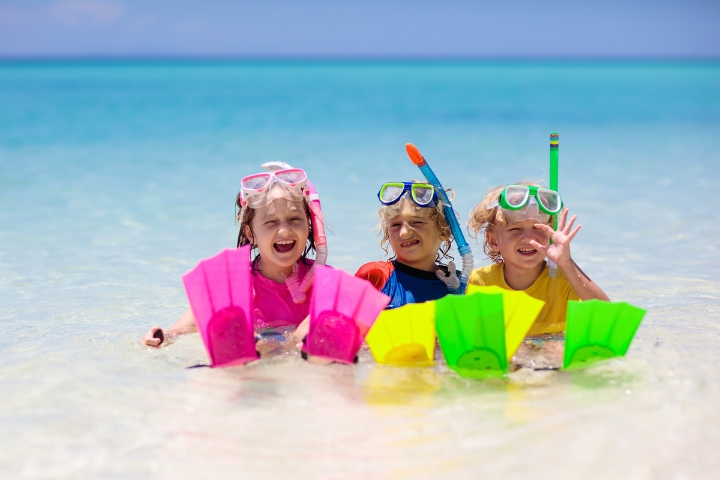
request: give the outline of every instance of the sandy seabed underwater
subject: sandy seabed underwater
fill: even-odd
[[[497,62],[375,63],[369,62],[111,63],[0,63],[0,478],[277,478],[491,478],[714,479],[720,466],[720,369],[720,221],[720,64],[716,62]],[[186,369],[208,360],[198,335],[191,335],[160,351],[142,348],[137,340],[151,325],[170,326],[188,306],[179,277],[202,259],[236,243],[233,203],[241,177],[259,170],[259,163],[280,159],[305,169],[323,198],[324,211],[336,234],[329,237],[329,264],[352,272],[364,262],[385,258],[373,230],[377,217],[377,190],[382,182],[420,178],[403,151],[405,142],[415,143],[456,198],[455,207],[463,221],[488,188],[524,179],[547,180],[549,132],[560,132],[560,191],[584,228],[573,243],[573,258],[615,300],[624,300],[649,310],[626,356],[576,372],[517,370],[502,382],[460,379],[440,361],[434,368],[397,368],[378,365],[364,349],[357,366],[314,366],[290,352],[240,369]],[[472,243],[477,267],[488,263],[479,244]]]

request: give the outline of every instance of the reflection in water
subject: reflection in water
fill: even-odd
[[[428,406],[432,405],[432,394],[440,389],[443,383],[443,377],[437,374],[432,367],[404,367],[373,364],[363,385],[364,398],[369,404],[382,405],[422,404]]]

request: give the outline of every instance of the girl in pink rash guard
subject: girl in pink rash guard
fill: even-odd
[[[251,245],[254,258],[252,262],[254,317],[255,330],[262,340],[263,335],[277,335],[277,329],[293,330],[308,316],[313,274],[314,261],[307,257],[312,252],[316,252],[316,262],[324,264],[327,252],[318,197],[303,171],[278,162],[263,165],[271,173],[261,173],[245,177],[242,181],[242,189],[237,198],[239,229],[237,246]],[[172,339],[178,335],[197,331],[193,311],[189,307],[176,323],[166,331],[154,326],[142,337],[141,342],[147,346],[158,347],[165,338]]]

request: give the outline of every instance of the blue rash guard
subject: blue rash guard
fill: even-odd
[[[392,298],[386,309],[393,309],[409,303],[420,303],[441,298],[448,294],[448,289],[445,283],[437,278],[436,273],[417,269],[403,264],[395,260],[390,261],[379,261],[367,263],[359,268],[355,275],[371,282],[381,292]]]

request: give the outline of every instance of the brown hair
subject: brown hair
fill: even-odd
[[[258,272],[257,264],[260,258],[260,254],[256,246],[245,233],[245,225],[252,232],[251,223],[256,214],[256,209],[241,206],[241,193],[238,193],[235,204],[236,208],[236,221],[239,225],[239,231],[237,243],[238,248],[245,245],[251,245],[251,252],[254,256],[252,267],[253,273]],[[307,265],[307,257],[310,252],[316,252],[313,227],[311,220],[309,223],[309,230],[308,237],[304,251],[300,258],[303,263]],[[311,217],[310,208],[306,199],[303,199],[304,210],[309,221]]]

